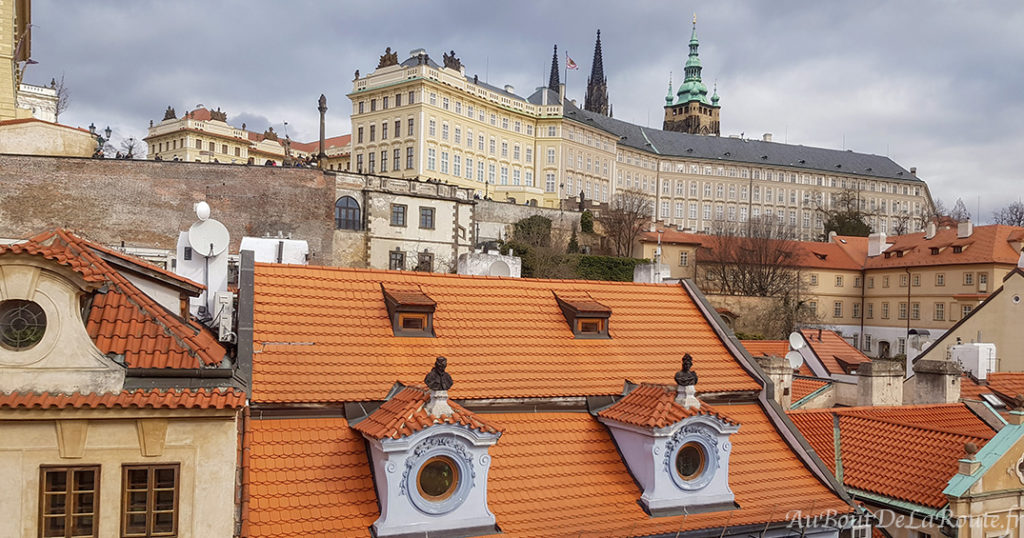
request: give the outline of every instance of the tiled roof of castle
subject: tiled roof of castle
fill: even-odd
[[[687,409],[675,401],[677,390],[675,386],[644,384],[637,387],[612,405],[598,412],[598,416],[627,424],[648,428],[664,428],[675,424],[686,418],[696,416],[710,416],[729,424],[738,424],[732,419],[723,415],[703,402],[700,407]]]
[[[119,393],[64,394],[60,393],[0,393],[0,408],[21,409],[84,409],[111,408],[192,409],[237,409],[244,405],[246,398],[245,393],[234,389],[219,390],[195,389],[171,390],[162,391],[137,389],[133,391],[126,390]]]
[[[957,238],[957,226],[939,228],[933,238],[926,240],[924,232],[896,236],[889,238],[890,245],[885,253],[890,253],[887,259],[885,254],[867,258],[865,265],[867,269],[987,263],[1016,264],[1021,253],[1010,243],[1024,241],[1024,228],[1002,225],[973,226],[973,233],[967,238]],[[961,253],[954,252],[954,247],[961,246]],[[932,254],[932,248],[939,248],[938,254]],[[896,252],[903,252],[902,256],[897,256]]]
[[[839,447],[843,470],[843,482],[847,487],[933,508],[940,508],[948,502],[942,492],[948,481],[957,471],[959,459],[965,455],[964,447],[967,442],[982,446],[997,433],[961,403],[917,406],[843,408],[789,411],[789,416],[827,466],[835,473],[835,446],[833,416],[839,417]]]
[[[650,518],[636,502],[641,492],[624,464],[607,429],[586,412],[493,413],[486,416],[505,428],[500,441],[490,449],[491,461],[488,484],[488,503],[505,537],[605,536],[637,536],[785,521],[791,509],[818,514],[833,510],[843,514],[853,510],[809,473],[756,403],[719,406],[743,425],[731,438],[730,485],[740,510],[682,516]],[[373,484],[362,438],[340,418],[320,419],[251,420],[245,472],[250,496],[243,534],[254,537],[365,536],[378,515]],[[786,495],[778,495],[781,483],[785,483]]]
[[[826,370],[831,374],[842,374],[847,373],[841,363],[855,366],[872,360],[850,344],[836,332],[831,330],[803,329],[801,332],[805,341],[821,361]]]
[[[102,248],[65,230],[57,229],[34,237],[23,243],[0,247],[0,255],[21,253],[40,256],[71,268],[89,282],[106,285],[107,290],[94,293],[91,307],[86,320],[86,330],[99,350],[105,354],[123,355],[125,363],[132,368],[199,368],[218,365],[226,355],[225,350],[210,331],[171,313],[139,289],[92,250]]]
[[[610,282],[522,279],[354,269],[257,264],[255,277],[253,401],[261,402],[339,402],[383,399],[396,381],[407,382],[419,380],[435,356],[444,355],[449,359],[449,373],[458,381],[449,394],[456,399],[603,395],[619,395],[624,378],[639,382],[662,382],[675,376],[681,354],[690,352],[700,373],[699,391],[756,391],[761,386],[732,356],[682,286]],[[394,336],[381,291],[381,286],[419,289],[437,303],[433,324],[436,338]],[[575,339],[552,293],[569,295],[586,293],[613,311],[609,324],[611,339]]]
[[[374,439],[399,439],[436,424],[456,424],[482,432],[496,434],[500,430],[454,402],[448,402],[454,413],[439,417],[428,414],[424,409],[424,405],[429,401],[429,392],[418,387],[405,387],[353,428]]]

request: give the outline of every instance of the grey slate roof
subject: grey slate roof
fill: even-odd
[[[857,152],[734,138],[698,135],[647,128],[587,111],[566,102],[563,106],[565,117],[585,125],[592,126],[619,137],[619,144],[659,155],[719,160],[725,163],[742,163],[757,166],[782,166],[803,169],[814,173],[854,175],[915,182],[922,181],[888,157]]]
[[[559,100],[558,92],[546,87],[540,87],[532,94],[527,99],[527,101],[533,104],[539,105],[543,105],[543,95],[547,93],[547,105],[556,105]]]

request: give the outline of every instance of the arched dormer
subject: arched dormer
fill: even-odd
[[[368,440],[381,513],[373,528],[377,537],[450,535],[471,536],[497,533],[495,516],[487,507],[487,482],[490,465],[489,447],[496,443],[502,432],[458,405],[447,401],[447,390],[451,385],[451,377],[445,372],[446,360],[440,356],[426,379],[428,389],[397,385],[386,402],[353,427]]]
[[[639,502],[651,516],[661,516],[730,510],[737,508],[729,482],[729,459],[732,447],[729,437],[738,430],[739,424],[699,401],[694,394],[697,375],[689,369],[690,355],[685,356],[683,370],[676,375],[677,387],[647,384],[635,387],[617,402],[597,412],[598,419],[609,428],[631,473],[644,490]]]

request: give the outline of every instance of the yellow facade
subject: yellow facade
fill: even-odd
[[[168,161],[203,162],[213,162],[237,164],[246,164],[253,157],[253,164],[265,164],[268,160],[276,164],[281,164],[285,156],[285,149],[278,141],[269,139],[251,140],[248,131],[234,127],[221,120],[209,117],[209,111],[200,109],[204,114],[187,114],[183,117],[162,120],[159,124],[150,127],[145,141],[148,146],[148,158]]]

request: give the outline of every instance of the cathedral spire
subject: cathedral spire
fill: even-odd
[[[672,89],[672,74],[670,70],[668,86],[668,92],[665,99],[666,103],[666,106],[671,106],[674,101],[674,95]]]
[[[557,45],[554,45],[554,48],[550,73],[549,77],[548,88],[558,93],[560,84],[559,73],[559,65],[558,60]]]
[[[605,115],[609,115],[609,108],[607,92],[607,82],[603,70],[603,61],[600,34],[600,30],[598,30],[595,46],[591,73],[588,82],[585,98],[584,109],[590,111]]]

